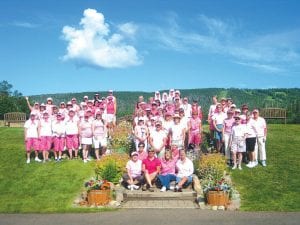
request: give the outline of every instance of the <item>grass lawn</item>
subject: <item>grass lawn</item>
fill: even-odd
[[[0,128],[0,180],[0,213],[8,212],[11,213],[23,212],[21,213],[34,212],[70,212],[99,211],[99,209],[85,209],[72,207],[72,202],[84,187],[83,185],[85,180],[94,175],[95,162],[84,164],[81,160],[65,161],[59,163],[51,162],[43,164],[32,161],[30,164],[26,164],[26,160],[23,139],[23,128]]]
[[[84,187],[83,186],[84,180],[94,175],[94,162],[83,164],[82,160],[74,161],[64,161],[60,163],[51,162],[45,164],[33,162],[30,164],[26,164],[25,153],[23,139],[23,128],[0,128],[0,182],[0,213],[35,212],[84,212],[99,211],[99,209],[90,209],[76,208],[72,207],[72,202]],[[244,166],[242,171],[237,170],[231,172],[234,183],[241,195],[242,201],[242,206],[241,210],[248,211],[300,211],[299,169],[300,155],[300,125],[269,125],[267,144],[267,168],[259,166],[250,170]]]
[[[251,169],[244,166],[242,171],[237,170],[230,172],[237,188],[241,195],[242,201],[242,205],[241,210],[248,211],[300,211],[300,178],[299,174],[300,156],[300,125],[281,125],[268,125],[268,133],[266,149],[267,153],[267,167],[258,166],[258,167]]]

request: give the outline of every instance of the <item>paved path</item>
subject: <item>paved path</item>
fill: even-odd
[[[216,211],[192,209],[129,209],[124,209],[114,212],[91,213],[81,214],[0,214],[0,225],[57,225],[61,224],[66,225],[127,225],[176,225],[209,225],[213,224],[222,225],[293,225],[298,225],[300,220],[300,213],[262,212],[252,212]]]

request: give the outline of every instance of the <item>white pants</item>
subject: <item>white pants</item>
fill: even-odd
[[[266,155],[265,142],[265,138],[263,137],[258,137],[257,140],[255,147],[255,152],[254,150],[256,160],[258,160],[258,152],[259,154],[259,159],[262,160],[266,160]]]
[[[228,160],[232,159],[230,157],[230,149],[231,149],[229,145],[230,134],[224,133],[224,140],[225,152],[225,156],[227,160]]]

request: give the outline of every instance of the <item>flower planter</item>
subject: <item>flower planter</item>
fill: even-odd
[[[209,191],[207,194],[207,203],[212,206],[227,206],[229,203],[229,193],[224,191]]]
[[[88,192],[88,197],[87,195],[88,200],[88,204],[91,205],[105,205],[109,203],[110,199],[110,189],[106,189],[108,190],[92,190]]]

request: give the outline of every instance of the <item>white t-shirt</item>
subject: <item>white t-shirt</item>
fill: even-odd
[[[182,178],[183,177],[187,177],[192,175],[194,171],[194,166],[192,162],[189,158],[186,158],[184,162],[183,161],[179,159],[176,163],[176,167],[178,171],[177,176]]]
[[[178,123],[180,124],[173,124],[170,129],[171,131],[172,136],[172,140],[181,140],[183,137],[183,132],[184,126],[183,128],[182,124]]]
[[[238,124],[240,125],[235,125],[232,127],[232,131],[231,135],[233,139],[236,138],[244,137],[247,131],[246,126],[243,124]]]
[[[53,136],[60,137],[64,137],[65,135],[65,123],[63,121],[59,122],[56,121],[52,123],[52,126]]]
[[[164,138],[166,138],[166,135],[164,131],[162,130],[158,131],[156,130],[150,135],[152,135],[151,137],[153,140],[153,147],[156,149],[160,148],[163,143]]]
[[[226,113],[222,112],[218,113],[213,114],[212,119],[216,121],[216,124],[223,124],[224,119],[228,118],[227,117]]]
[[[134,178],[141,175],[142,173],[142,162],[141,160],[137,160],[135,163],[133,160],[129,160],[126,165],[126,169],[130,171],[129,172],[133,178]]]
[[[253,119],[254,123],[255,131],[256,129],[256,134],[258,137],[262,137],[265,136],[266,123],[264,118],[260,117],[258,117],[257,120]]]
[[[77,118],[73,118],[73,120],[70,119],[66,120],[65,124],[66,134],[69,135],[73,135],[78,134],[78,121],[80,120],[76,117]]]
[[[49,118],[47,122],[43,119],[40,120],[40,136],[52,136],[52,122],[50,118]]]
[[[27,129],[26,136],[28,138],[38,138],[38,122],[37,120],[31,121],[33,120],[27,120],[24,125],[24,129],[25,128]]]
[[[255,123],[253,119],[251,117],[250,120],[245,124],[246,128],[247,137],[251,138],[252,137],[256,137],[255,128]]]

